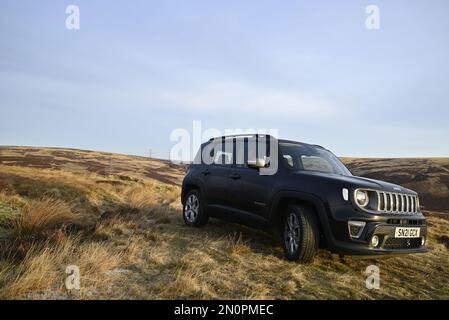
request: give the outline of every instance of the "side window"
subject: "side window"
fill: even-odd
[[[234,148],[232,140],[217,140],[218,141],[214,141],[209,147],[210,147],[208,151],[211,154],[208,154],[210,161],[209,163],[213,165],[230,166],[234,164]]]
[[[269,144],[265,141],[260,141],[256,144],[257,140],[245,138],[230,138],[216,143],[211,154],[213,158],[213,165],[226,165],[240,167],[244,168],[248,166],[248,161],[255,161],[257,156],[264,159],[269,162],[270,161],[269,148]]]
[[[248,161],[254,161],[258,158],[263,159],[267,162],[267,167],[269,167],[271,158],[270,151],[270,142],[266,140],[260,140],[252,139],[245,143],[245,150],[247,154],[246,163],[248,163]]]
[[[233,156],[232,152],[230,152],[218,151],[214,159],[214,164],[221,165],[232,165],[233,163]]]
[[[247,155],[246,157],[247,152],[247,148],[248,148],[246,139],[236,139],[235,146],[235,156],[236,162],[235,162],[237,167],[247,167]]]
[[[237,167],[246,168],[248,167],[248,161],[255,161],[259,150],[261,158],[268,159],[267,155],[268,149],[266,146],[262,150],[262,143],[257,144],[255,139],[239,138],[241,139],[236,139],[234,144],[235,148],[235,164]]]

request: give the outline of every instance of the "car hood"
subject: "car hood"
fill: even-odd
[[[302,175],[306,175],[319,177],[325,179],[337,181],[341,183],[347,183],[348,187],[359,188],[363,188],[393,192],[403,193],[416,194],[416,192],[412,190],[406,188],[399,185],[379,180],[356,176],[349,176],[317,172],[307,171],[297,171]]]

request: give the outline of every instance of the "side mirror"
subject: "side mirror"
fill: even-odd
[[[248,167],[253,168],[258,168],[256,169],[267,167],[269,163],[269,162],[267,159],[263,158],[258,158],[254,160],[248,160]]]

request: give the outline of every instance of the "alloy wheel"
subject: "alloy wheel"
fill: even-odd
[[[189,223],[193,223],[196,219],[198,215],[199,211],[199,201],[198,197],[194,194],[191,194],[188,198],[185,204],[184,210],[184,214],[186,219]]]
[[[296,254],[294,253],[298,250],[300,239],[300,227],[299,222],[297,217],[294,213],[290,213],[287,218],[285,223],[284,234],[285,247],[286,247],[290,254]]]

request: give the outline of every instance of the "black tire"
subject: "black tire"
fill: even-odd
[[[207,224],[209,218],[203,208],[203,204],[201,194],[198,190],[194,189],[196,190],[192,190],[186,195],[184,204],[183,205],[183,219],[186,225],[197,227],[202,227]]]
[[[289,205],[285,213],[282,223],[282,241],[285,257],[291,261],[297,261],[301,263],[311,263],[318,249],[319,243],[319,230],[316,218],[314,212],[305,206],[295,205]],[[292,229],[288,226],[294,225]]]

